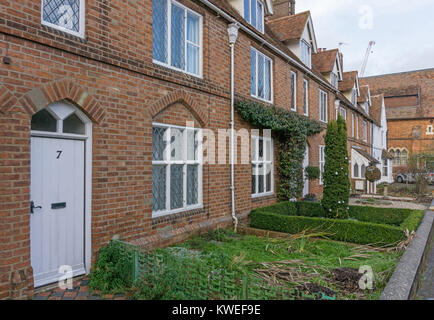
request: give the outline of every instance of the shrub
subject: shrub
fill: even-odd
[[[297,202],[296,204],[297,210],[297,214],[298,216],[317,217],[324,217],[325,215],[322,208],[321,204],[318,202],[308,202],[302,201],[304,202]]]
[[[403,222],[400,226],[401,229],[404,230],[408,229],[411,233],[411,231],[416,231],[420,223],[424,216],[424,212],[421,210],[416,210],[410,214]]]
[[[285,201],[287,202],[280,202],[276,204],[269,206],[258,208],[252,211],[258,211],[266,213],[273,213],[283,215],[297,215],[297,206],[295,202],[291,202]]]
[[[305,170],[309,180],[315,180],[320,178],[320,171],[319,167],[313,166],[309,166],[305,168]]]
[[[251,227],[274,231],[283,232],[293,234],[308,230],[320,231],[328,233],[328,238],[335,240],[361,244],[390,245],[402,241],[405,237],[403,230],[398,227],[351,220],[333,219],[312,217],[296,216],[280,215],[267,212],[256,211],[251,213],[250,218],[250,223]]]
[[[348,166],[347,135],[347,131],[345,122],[339,114],[337,121],[330,121],[327,127],[327,132],[325,138],[325,164],[323,176],[324,184],[324,188],[323,197],[321,203],[327,217],[334,218],[344,219],[348,218],[348,206],[350,190],[350,184]]]
[[[350,217],[361,221],[386,224],[398,226],[414,211],[409,209],[387,208],[383,208],[367,206],[350,206],[349,215]]]

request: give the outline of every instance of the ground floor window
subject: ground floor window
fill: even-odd
[[[387,178],[388,174],[388,161],[389,160],[385,159],[383,161],[383,176],[386,176]]]
[[[162,124],[154,124],[153,129],[152,152],[152,203],[153,217],[155,217],[201,207],[202,203],[202,145],[201,130],[194,128],[181,127]]]
[[[252,197],[262,196],[273,193],[274,161],[273,142],[272,138],[252,136],[251,142],[252,158]]]

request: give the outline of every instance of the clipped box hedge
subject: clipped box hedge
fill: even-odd
[[[329,219],[325,218],[320,204],[313,202],[283,202],[274,205],[253,210],[250,215],[250,226],[256,228],[293,234],[301,232],[305,230],[312,230],[316,232],[326,232],[328,238],[336,240],[360,244],[369,244],[384,245],[395,244],[405,239],[405,228],[411,231],[416,229],[423,217],[423,211],[419,210],[350,206],[350,219]]]

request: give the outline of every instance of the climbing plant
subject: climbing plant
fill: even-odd
[[[326,216],[330,218],[335,218],[344,219],[348,218],[350,185],[348,165],[347,136],[347,132],[345,120],[339,114],[338,121],[330,121],[327,127],[327,132],[325,138],[325,164],[323,176],[324,186],[323,197],[321,203]]]
[[[319,122],[310,119],[284,109],[273,106],[269,107],[257,102],[241,100],[235,101],[235,106],[242,119],[260,129],[271,129],[277,145],[277,154],[279,181],[277,192],[279,199],[284,201],[296,198],[302,195],[303,185],[303,176],[302,163],[306,147],[307,137],[321,132],[323,129]]]

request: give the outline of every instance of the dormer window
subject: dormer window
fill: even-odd
[[[304,64],[310,68],[311,68],[311,47],[305,40],[301,40],[300,43],[300,56],[301,60]]]
[[[247,22],[248,22],[258,30],[261,32],[264,32],[264,6],[262,1],[258,0],[244,0],[244,17]]]
[[[351,103],[354,105],[356,105],[357,101],[357,91],[354,87],[351,92]]]
[[[330,76],[330,81],[332,86],[337,89],[338,87],[338,77],[333,71]]]

